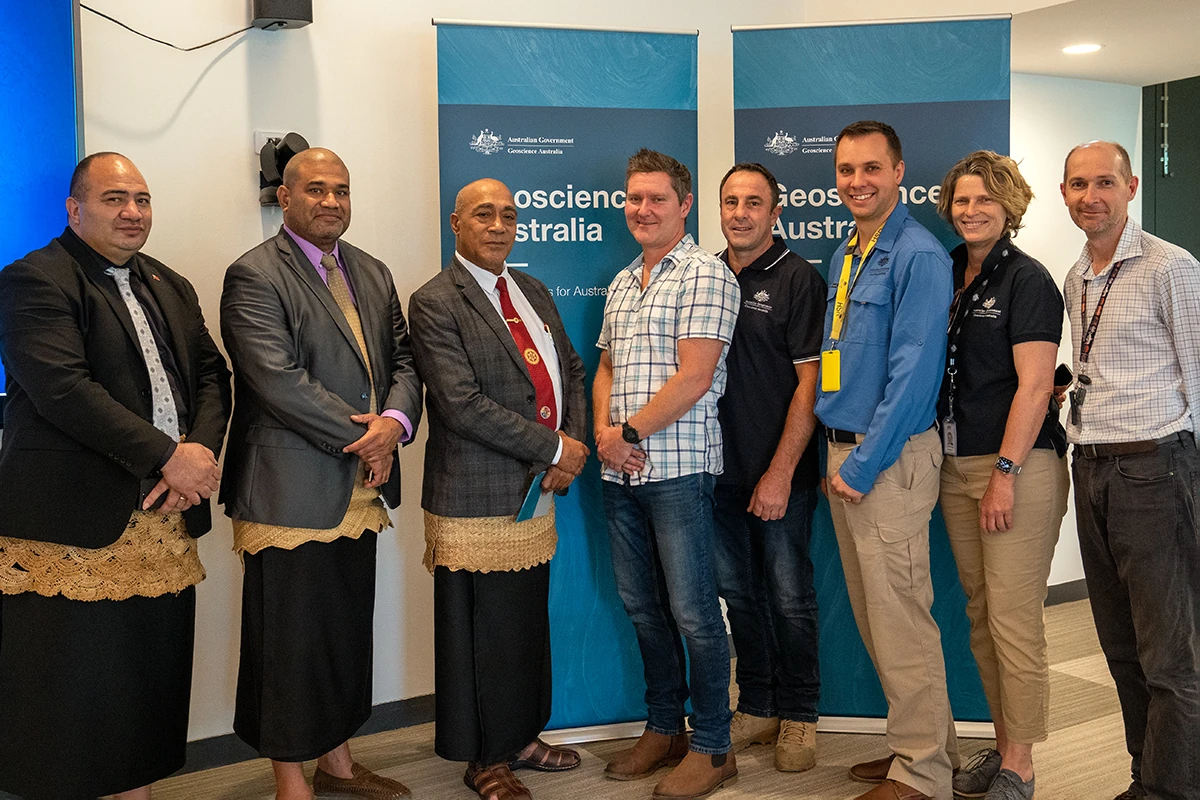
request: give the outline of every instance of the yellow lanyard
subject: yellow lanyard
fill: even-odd
[[[862,255],[852,285],[850,277],[853,260],[853,252],[858,242],[858,234],[857,230],[848,243],[835,299],[830,338],[835,342],[839,340],[846,316],[848,296],[854,285],[856,285],[862,269],[879,237],[883,226],[881,225],[875,232],[869,241]]]

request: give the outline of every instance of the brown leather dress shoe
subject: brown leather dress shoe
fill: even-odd
[[[646,730],[631,749],[620,754],[607,765],[604,772],[606,778],[625,781],[642,779],[650,776],[661,767],[678,765],[688,752],[687,734],[682,733],[670,736]]]
[[[652,795],[653,800],[681,800],[704,797],[726,785],[736,781],[737,771],[735,756],[731,753],[716,755],[705,754],[689,751],[679,765],[657,784]]]
[[[409,789],[397,781],[375,774],[360,764],[352,763],[353,778],[347,779],[334,776],[317,767],[313,780],[313,787],[315,795],[325,798],[366,798],[370,800],[396,800],[411,794]]]
[[[890,754],[886,757],[853,765],[849,770],[849,777],[854,780],[865,783],[881,783],[886,780],[892,763],[895,758],[895,754]]]
[[[516,758],[508,764],[511,771],[526,768],[546,772],[566,771],[577,767],[581,762],[581,758],[578,752],[572,749],[552,746],[536,738],[533,743],[533,749],[527,756]]]
[[[856,800],[933,800],[932,796],[927,795],[904,783],[886,778],[883,782],[856,798]]]
[[[503,762],[489,766],[469,764],[464,775],[464,784],[477,793],[482,800],[531,800],[532,794],[512,773],[508,765]]]

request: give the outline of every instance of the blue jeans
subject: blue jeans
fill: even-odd
[[[736,676],[739,692],[737,710],[762,717],[778,716],[792,721],[817,722],[820,687],[818,655],[818,606],[809,551],[816,494],[814,489],[792,491],[784,518],[767,522],[748,512],[752,491],[737,486],[717,485],[715,492],[716,561],[719,593],[725,599],[737,657]]]
[[[1116,686],[1122,710],[1134,788],[1157,800],[1197,800],[1200,796],[1200,645],[1196,635],[1200,620],[1200,532],[1197,516],[1200,455],[1190,434],[1185,440],[1161,445],[1151,452],[1102,458],[1084,458],[1077,445],[1072,465],[1076,495],[1077,528],[1088,593],[1099,640]]]
[[[729,725],[731,718],[728,694],[730,655],[718,598],[714,566],[713,505],[713,475],[702,473],[636,486],[603,481],[603,490],[617,590],[635,629],[644,666],[648,730],[665,735],[684,733],[685,703],[689,696],[688,670],[690,661],[690,691],[693,707],[691,749],[703,754],[721,754],[730,751]],[[686,661],[680,634],[688,647]]]

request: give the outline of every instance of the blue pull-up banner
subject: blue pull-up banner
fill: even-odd
[[[607,287],[614,275],[641,253],[624,220],[624,175],[627,158],[643,146],[669,154],[697,172],[697,35],[440,23],[437,29],[442,262],[449,263],[455,248],[448,221],[458,189],[483,176],[502,180],[512,191],[519,210],[518,231],[509,266],[526,270],[550,288],[571,339],[591,377],[598,364],[597,340]],[[551,729],[645,719],[643,671],[632,627],[615,592],[597,463],[593,458],[566,498],[557,499],[558,551],[551,564],[550,608],[554,691]],[[694,214],[687,228],[695,236]]]
[[[951,228],[936,215],[942,177],[965,154],[980,149],[1009,152],[1010,20],[996,18],[734,30],[735,160],[764,163],[781,184],[783,210],[776,230],[791,248],[828,276],[830,256],[851,231],[851,216],[836,193],[833,140],[846,124],[874,118],[893,126],[901,139],[906,170],[900,197],[914,216],[950,248],[959,241]],[[822,500],[814,525],[812,552],[818,587],[823,716],[883,716],[888,712],[875,671],[861,642],[849,604],[827,504]],[[950,697],[956,720],[988,720],[989,713],[970,648],[965,602],[939,510],[931,523],[932,569],[935,593],[934,615],[941,629]]]

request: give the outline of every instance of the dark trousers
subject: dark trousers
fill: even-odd
[[[1200,797],[1200,646],[1197,641],[1197,621],[1200,617],[1200,544],[1197,527],[1197,481],[1200,477],[1200,456],[1191,438],[1162,445],[1150,453],[1102,458],[1083,458],[1077,450],[1073,462],[1078,532],[1089,597],[1102,649],[1117,687],[1132,764],[1133,787],[1161,800],[1195,800]]]
[[[793,490],[784,517],[766,522],[747,511],[753,492],[741,487],[717,484],[715,491],[716,570],[720,595],[726,601],[732,637],[737,653],[736,679],[739,688],[738,711],[762,717],[778,716],[792,721],[817,722],[820,687],[818,655],[818,611],[810,549],[815,489]]]

